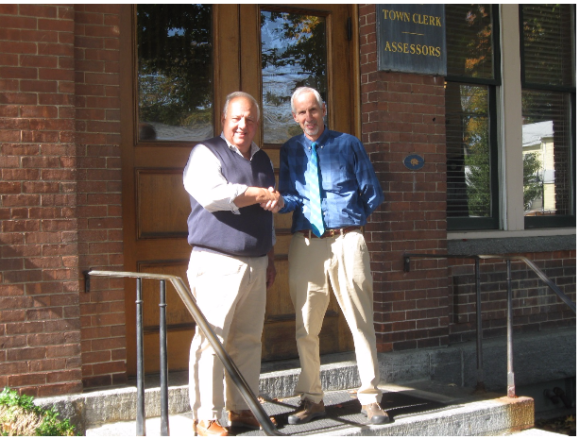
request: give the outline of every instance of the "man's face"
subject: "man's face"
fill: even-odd
[[[258,126],[257,109],[252,101],[244,97],[239,97],[231,100],[229,103],[226,114],[222,116],[222,126],[225,138],[233,145],[237,147],[245,158],[250,158],[250,148]]]
[[[312,92],[305,92],[294,99],[295,114],[293,113],[294,120],[298,123],[304,132],[307,138],[313,141],[317,140],[324,131],[324,121],[323,119],[326,114],[326,107],[324,103],[321,108],[318,103],[315,96]]]

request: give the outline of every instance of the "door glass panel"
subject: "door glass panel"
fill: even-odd
[[[296,87],[309,86],[317,89],[326,103],[327,99],[327,49],[326,20],[325,16],[319,16],[275,11],[261,10],[261,39],[263,126],[264,144],[281,144],[293,136],[303,132],[293,119],[290,106],[290,98]]]
[[[213,135],[213,116],[212,105],[213,97],[212,22],[212,5],[164,4],[143,4],[137,6],[138,81],[139,119],[139,140],[189,141],[202,140]]]

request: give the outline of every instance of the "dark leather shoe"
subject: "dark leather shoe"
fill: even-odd
[[[395,421],[381,408],[379,404],[375,402],[370,404],[364,405],[362,407],[361,413],[367,415],[368,419],[371,424],[387,424]]]
[[[228,412],[228,426],[233,427],[238,427],[254,429],[260,429],[261,427],[260,423],[254,415],[251,410],[243,410],[239,411],[232,411]],[[270,420],[274,426],[278,426],[276,420],[272,417],[270,417]]]
[[[205,421],[194,421],[194,425],[193,429],[196,436],[228,436],[229,434],[228,430],[221,425],[218,420],[213,420]]]
[[[230,411],[228,414],[228,426],[233,427],[239,427],[255,429],[259,429],[260,425],[258,421],[251,411],[252,410],[243,410],[239,411]]]
[[[315,403],[307,399],[304,399],[299,407],[298,411],[288,417],[288,423],[292,425],[302,424],[310,421],[315,418],[322,417],[326,415],[324,403],[322,400],[318,403]]]
[[[262,427],[254,415],[251,410],[241,410],[237,411],[233,410],[230,412],[228,412],[228,426],[233,427],[252,428],[256,430]],[[278,424],[274,418],[270,416],[270,422],[277,428]]]

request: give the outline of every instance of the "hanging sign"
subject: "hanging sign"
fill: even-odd
[[[391,5],[376,5],[376,12],[378,55],[378,69],[384,71],[429,74],[445,76],[447,72],[447,60],[445,38],[445,6],[433,4],[393,4]]]

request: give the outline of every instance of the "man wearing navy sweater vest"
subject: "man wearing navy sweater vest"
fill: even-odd
[[[272,213],[261,208],[259,204],[268,202],[275,204],[280,195],[274,190],[275,180],[272,164],[266,153],[253,142],[260,118],[259,107],[255,99],[247,93],[235,92],[227,96],[221,120],[223,131],[221,135],[194,146],[184,171],[184,186],[190,196],[191,210],[188,220],[188,240],[192,250],[187,276],[198,305],[250,387],[257,395],[259,388],[259,379],[261,356],[261,338],[264,320],[267,288],[272,285],[276,274],[273,257],[274,232]],[[190,350],[189,392],[196,434],[202,436],[214,435],[227,436],[229,431],[219,423],[224,406],[228,413],[228,424],[259,429],[259,424],[229,376],[225,376],[225,402],[224,397],[224,368],[201,331],[196,331]]]

